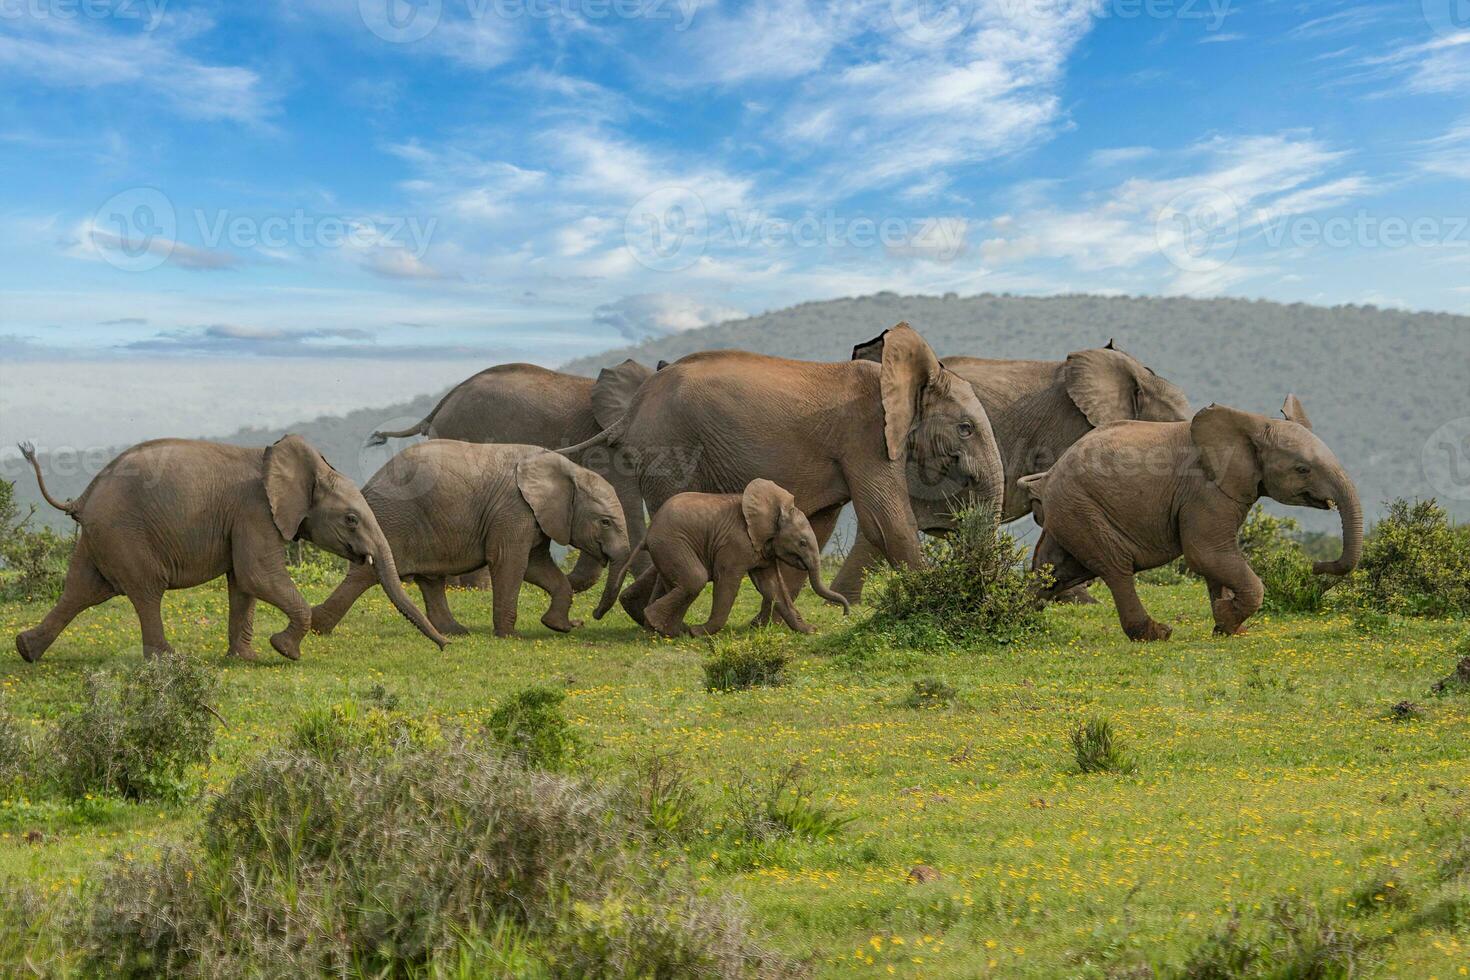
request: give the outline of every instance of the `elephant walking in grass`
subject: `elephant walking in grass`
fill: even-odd
[[[791,629],[805,634],[813,631],[791,601],[779,569],[780,563],[802,571],[816,594],[848,611],[848,602],[821,583],[820,548],[812,528],[790,493],[768,480],[752,480],[741,494],[680,493],[674,496],[654,514],[642,546],[649,551],[658,581],[644,616],[649,626],[664,636],[677,636],[684,632],[699,636],[715,634],[725,626],[742,582],[747,575],[774,611]],[[709,582],[715,586],[712,608],[706,623],[686,628],[683,616]],[[617,575],[594,614],[599,620],[611,606],[623,576]]]
[[[1217,635],[1238,633],[1263,602],[1263,586],[1240,550],[1237,531],[1261,495],[1289,505],[1340,510],[1344,545],[1338,560],[1314,564],[1315,573],[1343,577],[1356,567],[1362,551],[1362,515],[1355,486],[1332,451],[1316,435],[1298,398],[1288,395],[1279,420],[1215,404],[1200,411],[1187,423],[1126,422],[1105,426],[1081,438],[1049,471],[1022,479],[1044,532],[1033,561],[1053,568],[1052,594],[1101,577],[1113,595],[1123,629],[1132,640],[1166,640],[1172,630],[1149,617],[1136,592],[1133,573],[1166,564],[1181,555],[1207,584]]]
[[[1074,352],[1062,361],[996,360],[959,356],[942,358],[943,366],[970,384],[989,418],[1002,457],[1005,473],[1004,499],[999,518],[1005,523],[1031,512],[1030,496],[1020,487],[1021,478],[1048,469],[1074,442],[1101,425],[1124,420],[1181,421],[1190,418],[1188,400],[1180,389],[1110,342],[1105,347]],[[831,586],[852,601],[860,601],[865,573],[882,561],[878,549],[859,534]],[[920,482],[910,482],[911,503],[921,531],[943,535],[953,527],[949,501],[937,497]],[[1084,587],[1065,594],[1074,601],[1092,601]],[[876,354],[861,345],[853,356],[871,358]]]
[[[549,628],[564,633],[582,624],[569,616],[574,589],[550,554],[550,542],[577,547],[598,573],[605,562],[625,563],[629,553],[626,524],[617,495],[605,479],[560,455],[534,446],[468,443],[451,440],[434,440],[408,448],[394,457],[367,482],[362,492],[398,557],[400,570],[418,583],[430,620],[441,633],[458,636],[468,632],[452,615],[446,600],[445,579],[487,566],[492,583],[494,629],[497,636],[514,636],[521,582],[529,582],[550,594],[552,604],[540,621]],[[329,598],[312,610],[311,623],[315,632],[329,633],[362,594],[374,584],[372,577],[353,568]]]
[[[653,372],[632,359],[602,370],[596,380],[522,363],[503,364],[481,371],[453,388],[421,422],[402,430],[373,432],[368,443],[381,446],[388,438],[405,438],[418,435],[476,443],[523,444],[553,449],[590,438],[619,419],[641,385]],[[631,463],[616,452],[608,451],[586,453],[579,462],[608,481],[621,503],[632,545],[641,541],[645,524],[637,476]],[[603,565],[592,556],[581,556],[569,579],[574,591],[581,592],[596,584]],[[465,577],[460,584],[488,588],[488,574],[482,571]]]
[[[937,497],[961,492],[998,505],[1003,492],[1004,471],[987,416],[970,385],[942,366],[922,337],[902,322],[868,344],[878,359],[827,363],[790,360],[741,351],[713,351],[689,355],[655,373],[639,389],[623,417],[590,440],[561,450],[576,459],[591,451],[617,450],[629,455],[636,467],[640,492],[653,513],[682,491],[740,494],[753,479],[767,479],[790,491],[822,545],[829,539],[841,508],[851,500],[863,535],[891,562],[912,565],[922,561],[917,525],[909,502],[908,465]],[[620,597],[624,608],[641,624],[657,578],[646,571]],[[794,597],[803,581],[793,568],[786,582]]]
[[[441,649],[447,641],[407,597],[400,582],[392,550],[361,491],[300,437],[289,435],[265,449],[174,439],[146,442],[126,450],[103,469],[76,500],[56,501],[47,491],[32,447],[22,446],[48,503],[71,516],[81,526],[60,598],[38,626],[16,635],[17,650],[26,661],[36,662],[77,614],[114,596],[126,595],[139,618],[145,652],[170,651],[160,614],[164,591],[193,587],[226,575],[229,600],[229,653],[245,659],[257,658],[252,646],[254,608],[258,598],[285,612],[290,625],[270,638],[271,645],[286,658],[299,659],[301,640],[310,625],[310,609],[286,571],[285,546],[289,540],[306,540],[352,562],[361,574],[380,583],[398,610]]]

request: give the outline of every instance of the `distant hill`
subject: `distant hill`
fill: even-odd
[[[650,364],[705,349],[742,348],[780,356],[819,360],[845,360],[853,345],[904,319],[916,327],[940,354],[1059,359],[1070,351],[1106,343],[1111,338],[1161,374],[1182,385],[1197,407],[1215,401],[1254,411],[1276,413],[1288,391],[1301,397],[1320,435],[1334,448],[1356,479],[1370,515],[1394,496],[1434,496],[1419,463],[1427,439],[1445,422],[1470,417],[1470,317],[1385,310],[1368,306],[1322,307],[1243,300],[1065,296],[1042,298],[991,295],[930,297],[883,294],[813,303],[673,335],[570,362],[564,369],[588,375],[630,356]],[[246,429],[222,437],[228,443],[264,445],[287,431],[298,432],[319,447],[338,468],[361,481],[387,458],[387,449],[363,450],[363,441],[374,428],[406,425],[428,412],[442,392],[390,406],[304,421],[282,429]],[[68,497],[80,492],[108,454],[80,461],[59,459],[47,467],[52,491]],[[0,475],[17,482],[18,497],[38,500],[33,478],[13,458],[0,467]],[[1296,509],[1292,513],[1312,528],[1335,529],[1333,516]],[[1470,518],[1470,501],[1441,499],[1462,518]],[[466,364],[466,377],[485,365]],[[61,516],[44,507],[47,520]]]

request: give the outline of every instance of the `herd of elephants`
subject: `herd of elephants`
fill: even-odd
[[[1074,597],[1098,577],[1111,589],[1124,632],[1134,640],[1166,639],[1170,628],[1150,618],[1135,590],[1134,573],[1183,557],[1207,584],[1217,633],[1236,633],[1262,603],[1262,585],[1238,547],[1237,530],[1258,498],[1342,511],[1341,557],[1315,565],[1318,574],[1341,576],[1353,570],[1362,552],[1362,514],[1354,484],[1291,394],[1277,419],[1216,404],[1192,413],[1182,390],[1110,343],[1051,361],[938,358],[917,331],[900,322],[838,362],[806,362],[735,350],[699,352],[653,370],[630,359],[591,380],[526,364],[492,366],[456,386],[412,429],[374,433],[371,442],[422,435],[430,438],[398,453],[359,490],[298,435],[261,449],[175,438],[139,443],[110,462],[75,500],[52,499],[31,446],[23,446],[46,500],[80,525],[61,596],[39,625],[16,635],[18,653],[34,663],[79,612],[121,594],[139,616],[144,651],[169,650],[161,614],[163,593],[227,577],[229,653],[251,660],[255,601],[279,607],[290,623],[269,640],[278,653],[295,660],[307,630],[327,634],[374,583],[423,634],[441,646],[465,629],[449,611],[447,584],[491,587],[495,635],[513,635],[522,580],[551,596],[542,623],[556,631],[573,630],[572,597],[607,576],[597,618],[619,602],[635,622],[667,636],[721,630],[747,575],[763,597],[757,623],[777,616],[794,630],[811,630],[792,601],[804,585],[843,608],[860,598],[865,571],[879,562],[922,563],[920,533],[944,534],[959,505],[992,508],[1002,522],[1031,513],[1043,529],[1033,561],[1053,569],[1040,601]],[[288,575],[285,542],[307,540],[351,563],[343,581],[325,602],[311,608]],[[822,582],[820,557],[845,504],[855,511],[859,534],[830,588]],[[715,599],[705,624],[685,626],[688,608],[711,581]],[[553,560],[552,541],[580,552],[569,575]],[[423,611],[404,592],[406,578],[422,590]]]

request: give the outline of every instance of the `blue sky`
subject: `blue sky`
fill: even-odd
[[[141,0],[0,0],[0,364],[95,359],[235,364],[252,357],[425,364],[421,389],[496,359],[553,363],[635,339],[810,300],[874,292],[1215,294],[1470,312],[1470,0],[1293,3],[1264,0],[878,0],[821,4],[782,0],[264,0],[252,4]]]

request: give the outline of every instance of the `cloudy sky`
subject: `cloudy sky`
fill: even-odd
[[[58,378],[122,379],[142,390],[173,362],[206,387],[288,376],[276,407],[320,406],[314,361],[332,364],[329,409],[382,402],[341,365],[364,361],[361,378],[398,375],[408,394],[431,389],[494,360],[528,359],[551,364],[637,338],[811,300],[879,291],[1215,294],[1470,312],[1470,21],[1463,0],[1364,3],[1267,0],[752,0],[265,0],[249,4],[174,0],[0,0],[0,375],[6,430]]]

